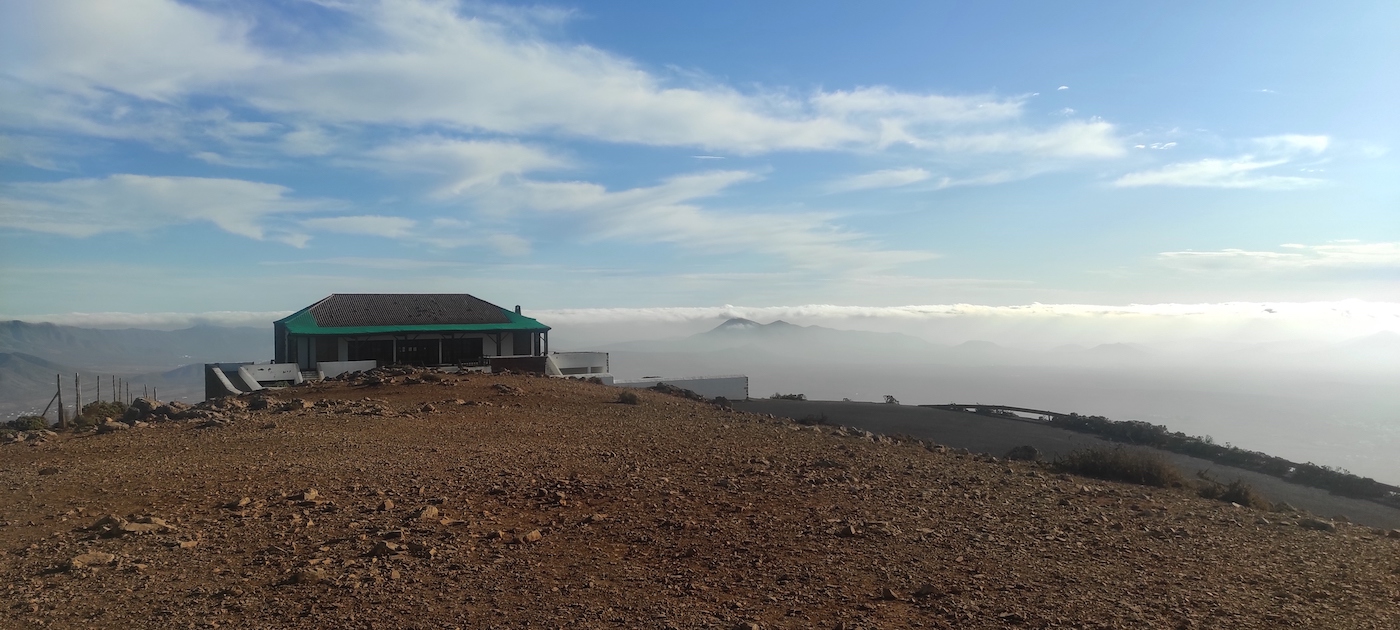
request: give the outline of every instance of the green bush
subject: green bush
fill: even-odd
[[[10,428],[19,431],[28,431],[39,430],[48,428],[48,424],[44,417],[30,415],[24,415],[17,418],[6,424]]]
[[[639,404],[640,400],[637,394],[631,391],[624,391],[619,393],[617,402],[622,404],[635,405]]]
[[[775,400],[794,400],[805,401],[806,399],[805,394],[787,394],[775,393],[769,398]]]
[[[1125,482],[1158,487],[1181,487],[1185,485],[1185,479],[1179,471],[1164,458],[1148,451],[1117,448],[1094,447],[1075,451],[1054,461],[1054,467],[1061,471],[1100,479]]]
[[[94,401],[83,406],[79,419],[90,424],[100,423],[104,418],[121,419],[125,413],[128,407],[124,402]]]

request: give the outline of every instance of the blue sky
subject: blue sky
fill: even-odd
[[[1400,6],[1393,2],[1321,3],[768,2],[487,4],[416,0],[238,3],[135,0],[128,2],[6,2],[0,20],[0,316],[38,317],[77,312],[178,313],[286,311],[334,292],[410,291],[469,292],[500,303],[544,309],[823,304],[878,307],[926,304],[1199,304],[1253,302],[1400,303],[1400,41]]]

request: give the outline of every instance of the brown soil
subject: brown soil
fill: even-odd
[[[313,402],[309,409],[232,412],[225,427],[199,420],[0,447],[0,627],[640,627],[885,628],[891,627],[1400,628],[1400,541],[1378,530],[1340,523],[1333,532],[1308,529],[1305,515],[1258,512],[1167,490],[1058,476],[1035,464],[999,462],[906,441],[846,435],[642,390],[638,405],[617,404],[618,389],[579,382],[519,376],[449,377],[443,382],[362,387],[333,383],[286,389],[275,397]]]

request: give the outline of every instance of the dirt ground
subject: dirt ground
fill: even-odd
[[[559,379],[475,375],[419,384],[320,384],[282,390],[263,411],[227,411],[226,422],[173,421],[107,434],[64,435],[40,444],[0,445],[0,627],[718,628],[1400,628],[1400,541],[1381,530],[1338,522],[1333,531],[1309,529],[1307,515],[1258,512],[1171,491],[1061,476],[1037,464],[993,461],[930,445],[792,423],[643,390],[636,405],[619,404],[617,388]]]

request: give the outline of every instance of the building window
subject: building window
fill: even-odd
[[[347,342],[348,350],[348,360],[353,361],[375,360],[380,365],[391,365],[394,361],[394,349],[392,340],[374,340],[370,341],[358,340],[352,340]]]
[[[439,339],[418,339],[416,340],[397,340],[396,359],[399,364],[410,365],[439,365]]]
[[[484,340],[479,337],[475,338],[444,339],[441,341],[442,347],[442,363],[446,365],[471,364],[479,363],[484,354]]]

